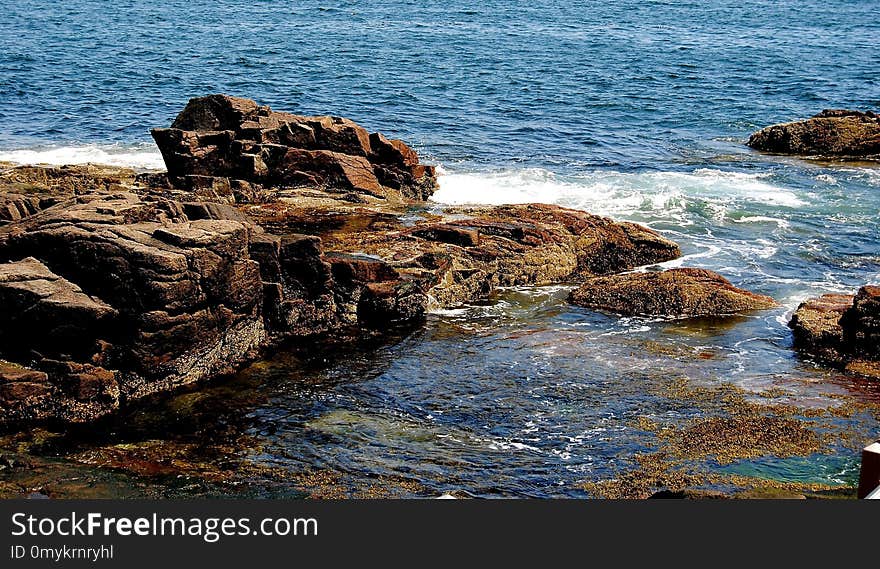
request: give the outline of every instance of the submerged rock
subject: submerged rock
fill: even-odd
[[[352,121],[341,117],[319,116],[303,116],[274,111],[251,100],[223,95],[192,98],[169,128],[153,129],[152,134],[165,160],[170,183],[179,188],[208,187],[228,191],[227,196],[233,200],[235,191],[229,185],[256,184],[267,187],[290,186],[316,187],[331,192],[352,192],[382,199],[426,199],[437,189],[434,167],[420,164],[417,154],[400,140],[391,140],[378,133],[370,133]]]
[[[864,112],[845,110],[825,110],[813,117],[805,120],[769,126],[753,134],[747,143],[750,147],[767,152],[808,156],[847,157],[880,157],[880,116],[872,112]]]
[[[677,317],[725,316],[755,310],[772,308],[779,305],[772,298],[736,288],[727,279],[716,273],[704,269],[680,268],[656,272],[638,272],[588,279],[576,290],[571,293],[569,300],[575,305],[628,315],[649,315]]]
[[[867,376],[880,378],[880,286],[869,285],[861,288],[856,295],[828,294],[803,302],[795,312],[789,324],[793,331],[796,347],[801,350],[833,365]]]

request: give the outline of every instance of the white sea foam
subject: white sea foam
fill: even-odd
[[[35,165],[39,164],[58,165],[93,163],[105,165],[129,167],[148,170],[164,170],[165,166],[161,155],[154,145],[145,143],[136,145],[102,145],[92,144],[72,146],[58,146],[16,150],[0,151],[0,160],[20,164]]]
[[[707,243],[703,251],[682,256],[672,260],[657,264],[657,266],[667,269],[679,267],[690,264],[693,259],[704,258],[712,258],[722,251],[721,247]],[[643,267],[637,270],[640,271],[647,271],[649,267]]]
[[[736,219],[732,219],[733,222],[740,223],[774,223],[781,228],[788,228],[791,224],[786,220],[768,216],[761,216],[757,215],[755,216],[747,216]]]
[[[869,185],[876,186],[880,186],[880,168],[864,168],[859,170],[863,173],[866,178]]]
[[[625,216],[639,213],[646,214],[663,212],[667,214],[683,213],[690,202],[699,201],[712,217],[724,218],[729,204],[738,200],[790,208],[802,207],[807,203],[791,190],[774,185],[767,180],[768,175],[726,171],[705,168],[687,172],[654,172],[626,173],[610,171],[594,171],[575,176],[562,178],[546,170],[532,168],[489,173],[456,173],[442,170],[438,181],[440,188],[432,198],[435,202],[454,205],[483,204],[550,203],[608,215]],[[748,221],[760,221],[756,218]]]

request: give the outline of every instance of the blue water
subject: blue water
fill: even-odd
[[[253,98],[283,111],[347,116],[374,130],[405,139],[445,172],[436,200],[444,203],[544,201],[646,223],[682,244],[686,259],[672,263],[718,269],[734,283],[776,297],[784,306],[720,329],[602,317],[566,306],[562,293],[514,297],[495,306],[433,316],[424,331],[375,353],[364,367],[323,368],[314,374],[348,377],[314,393],[287,388],[251,410],[252,433],[266,438],[272,464],[331,468],[357,476],[404,474],[439,492],[458,487],[484,495],[578,495],[577,482],[607,477],[642,445],[626,421],[665,412],[656,398],[631,393],[633,373],[679,371],[708,384],[730,381],[754,392],[782,385],[806,406],[827,394],[850,393],[854,381],[797,358],[792,352],[787,317],[802,299],[825,292],[849,292],[880,277],[880,168],[870,164],[841,164],[760,155],[743,146],[749,134],[761,126],[809,116],[825,108],[880,109],[880,3],[874,1],[800,2],[715,1],[519,2],[311,2],[227,1],[209,2],[0,2],[0,160],[61,163],[87,160],[160,168],[162,161],[149,139],[148,128],[168,125],[190,97],[219,91]],[[763,460],[742,467],[782,478],[831,482],[852,481],[859,442],[838,443],[834,460]],[[724,356],[704,363],[633,354],[632,345],[652,341],[687,350],[712,349]],[[283,359],[268,375],[287,377],[299,368]],[[879,427],[870,419],[852,440],[871,440]],[[530,389],[553,392],[536,408]],[[442,456],[447,467],[425,467]],[[579,362],[592,361],[590,374]]]

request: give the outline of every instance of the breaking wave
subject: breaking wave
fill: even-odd
[[[100,145],[96,144],[88,144],[72,146],[50,146],[28,149],[21,149],[0,151],[0,161],[31,165],[43,164],[52,165],[83,164],[88,163],[127,167],[148,170],[164,170],[165,166],[161,155],[155,145],[151,143],[142,143],[133,145],[113,144]]]
[[[669,171],[630,173],[598,170],[578,175],[562,177],[546,170],[532,168],[488,173],[457,173],[440,170],[439,189],[432,198],[435,202],[454,205],[481,204],[550,203],[612,216],[650,215],[660,213],[673,216],[684,213],[688,208],[702,208],[712,217],[724,217],[730,205],[745,202],[775,207],[798,208],[808,204],[790,189],[773,185],[769,180],[769,175],[735,172],[704,168],[688,172],[673,172]]]

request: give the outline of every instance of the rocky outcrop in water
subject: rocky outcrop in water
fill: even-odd
[[[769,126],[753,134],[748,141],[749,146],[758,150],[773,153],[812,156],[865,158],[870,157],[880,157],[880,116],[872,112],[864,112],[845,110],[825,110],[813,117],[805,120]]]
[[[241,198],[253,193],[253,186],[268,187],[300,186],[319,188],[330,192],[364,194],[382,199],[398,200],[402,199],[425,200],[436,190],[435,168],[420,164],[417,154],[402,141],[390,139],[378,133],[370,133],[352,121],[341,117],[296,115],[272,110],[251,100],[223,95],[212,95],[191,100],[170,127],[151,131],[167,165],[169,181],[177,188],[218,190],[231,198]]]
[[[168,165],[168,173],[143,173],[105,167],[5,167],[0,179],[0,277],[0,423],[47,419],[76,422],[90,421],[133,400],[225,374],[281,341],[344,333],[379,334],[396,326],[421,322],[427,310],[486,300],[498,286],[560,283],[623,271],[680,256],[679,247],[648,228],[553,206],[525,205],[442,210],[418,204],[435,186],[434,173],[405,145],[365,131],[349,120],[276,113],[249,100],[216,95],[192,100],[170,128],[153,131]]]
[[[835,366],[868,376],[880,378],[880,286],[864,286],[854,295],[828,294],[803,302],[795,312],[789,324],[793,331],[796,348]]]
[[[553,283],[613,272],[678,257],[679,247],[646,228],[552,206],[534,205],[463,209],[441,215],[423,213],[412,219],[404,209],[370,208],[340,200],[316,209],[306,196],[285,197],[273,202],[236,207],[216,202],[182,202],[166,198],[166,189],[131,184],[128,191],[111,192],[102,188],[69,197],[62,192],[57,203],[0,228],[0,298],[5,308],[0,321],[0,357],[6,359],[0,379],[0,422],[50,418],[76,422],[94,419],[133,399],[217,376],[256,356],[265,347],[291,337],[305,337],[350,327],[381,331],[394,325],[421,321],[426,310],[485,299],[497,286]]]
[[[779,305],[772,298],[736,288],[727,279],[716,273],[704,269],[681,268],[654,272],[638,272],[588,279],[577,289],[571,293],[569,300],[575,305],[626,315],[644,315],[678,317],[711,317],[738,314],[748,311],[772,308]]]
[[[47,374],[53,390],[18,410],[17,415],[87,421],[117,406],[119,398],[132,399],[222,373],[262,344],[266,334],[261,317],[262,286],[258,264],[249,258],[249,226],[236,220],[188,220],[182,204],[160,199],[147,201],[132,193],[86,195],[58,204],[0,231],[0,295],[7,309],[0,323],[3,357],[13,358]],[[95,377],[101,377],[103,390],[116,396],[96,396]],[[83,380],[95,389],[82,389]]]

